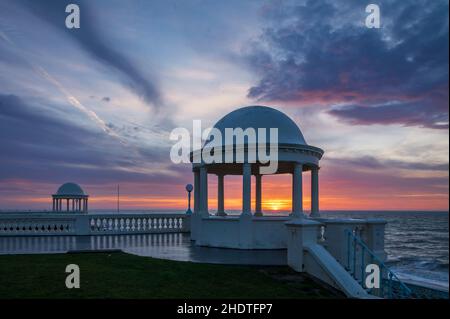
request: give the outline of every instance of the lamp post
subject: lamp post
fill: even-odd
[[[191,207],[191,193],[193,189],[193,185],[191,184],[187,184],[186,186],[186,190],[188,193],[188,208],[186,212],[187,215],[191,215],[192,214]]]

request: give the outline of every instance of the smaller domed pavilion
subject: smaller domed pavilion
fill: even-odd
[[[89,195],[85,194],[82,188],[78,184],[74,183],[65,183],[58,188],[56,194],[52,195],[53,201],[53,212],[61,212],[65,211],[70,212],[81,212],[86,213],[88,210],[88,199]]]

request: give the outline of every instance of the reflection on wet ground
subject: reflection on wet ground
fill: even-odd
[[[286,250],[245,250],[199,247],[192,244],[190,240],[189,234],[173,233],[175,234],[154,234],[87,236],[64,236],[20,237],[0,237],[0,254],[31,254],[54,253],[64,253],[70,251],[90,251],[116,249],[120,249],[128,253],[143,256],[182,261],[229,264],[268,265],[286,265]]]

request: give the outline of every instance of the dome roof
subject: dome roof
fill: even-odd
[[[65,183],[58,188],[56,195],[75,196],[84,196],[85,194],[81,187],[78,184],[74,183]]]
[[[248,106],[240,108],[229,113],[219,120],[213,127],[216,128],[221,132],[223,140],[225,140],[225,128],[241,128],[244,130],[248,128],[254,128],[257,134],[258,128],[266,128],[266,141],[269,142],[270,128],[278,128],[278,144],[286,144],[307,145],[307,144],[300,129],[294,121],[285,114],[273,108],[262,106]]]

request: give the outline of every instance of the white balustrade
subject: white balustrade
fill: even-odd
[[[66,218],[59,216],[29,216],[25,215],[21,216],[8,214],[7,216],[0,216],[0,236],[9,236],[32,235],[71,235],[75,234],[75,217]]]
[[[186,215],[182,214],[157,214],[135,215],[122,215],[118,214],[98,215],[89,215],[90,234],[99,234],[142,233],[169,233],[188,232],[189,230],[185,223]]]
[[[189,216],[182,214],[167,213],[167,214],[73,214],[31,213],[6,213],[0,215],[0,236],[25,236],[48,235],[93,235],[108,234],[173,233],[190,232],[190,227]]]

